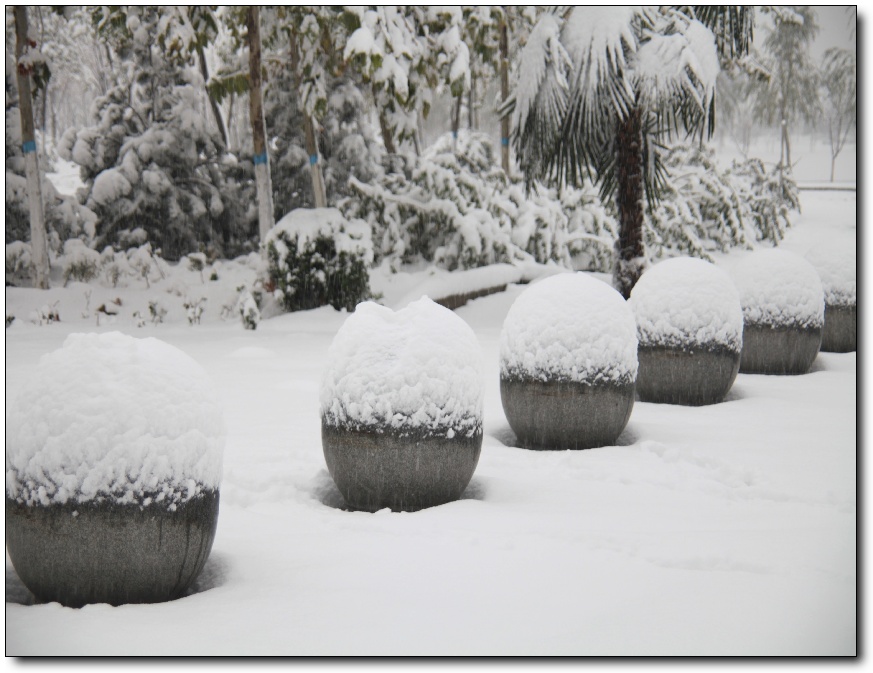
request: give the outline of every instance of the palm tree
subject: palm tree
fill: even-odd
[[[599,184],[603,201],[614,198],[618,213],[619,227],[614,274],[615,287],[627,298],[644,266],[643,237],[644,195],[650,206],[655,204],[667,178],[659,159],[660,143],[681,131],[689,137],[703,139],[714,131],[715,82],[722,62],[746,55],[752,39],[753,11],[751,7],[725,6],[672,8],[583,7],[543,14],[532,32],[522,54],[514,97],[513,140],[529,188],[535,180],[578,185],[586,175]]]

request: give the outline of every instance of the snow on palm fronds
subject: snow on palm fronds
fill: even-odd
[[[646,186],[650,203],[663,182],[656,142],[682,128],[692,134],[709,117],[711,129],[716,77],[720,71],[719,41],[713,30],[721,34],[721,24],[715,21],[713,29],[694,18],[693,11],[665,8],[599,7],[579,6],[562,14],[543,13],[523,50],[516,73],[515,93],[508,105],[513,108],[514,137],[519,160],[530,184],[539,179],[554,179],[563,184],[580,184],[584,177],[598,180],[606,197],[615,191],[615,132],[618,121],[626,117],[632,107],[643,109],[645,126],[644,164],[647,168]]]
[[[521,59],[518,72],[518,83],[510,103],[514,108],[512,124],[525,138],[534,137],[543,139],[543,143],[521,142],[521,149],[524,155],[520,159],[522,165],[540,166],[545,160],[544,148],[557,140],[555,134],[566,111],[568,88],[567,75],[571,65],[570,58],[560,40],[560,18],[552,14],[544,14],[531,33]]]

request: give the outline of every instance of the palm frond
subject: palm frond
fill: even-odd
[[[560,40],[561,17],[548,13],[543,15],[533,30],[522,53],[518,74],[518,84],[506,110],[511,106],[513,110],[514,141],[520,164],[524,167],[528,186],[537,178],[546,177],[548,158],[554,151],[562,121],[566,113],[568,85],[567,78],[571,63],[565,49]]]

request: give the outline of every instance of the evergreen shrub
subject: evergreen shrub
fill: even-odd
[[[296,209],[281,219],[269,233],[265,242],[268,256],[269,279],[275,286],[287,311],[306,310],[329,304],[336,309],[354,310],[355,306],[370,297],[368,268],[373,261],[373,254],[369,226],[361,220],[347,220],[334,208],[317,209]]]

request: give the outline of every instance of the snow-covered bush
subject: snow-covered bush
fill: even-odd
[[[369,282],[368,267],[374,261],[369,226],[361,220],[347,220],[336,208],[321,209],[297,209],[282,218],[269,232],[265,242],[269,263],[269,278],[281,293],[284,306],[289,311],[310,309],[329,304],[338,310],[352,310],[369,295]]]
[[[16,84],[7,69],[7,92],[5,122],[5,205],[4,219],[5,242],[21,241],[30,242],[30,215],[25,174],[25,163],[21,137],[20,117],[17,101]],[[52,183],[45,177],[46,157],[41,151],[39,159],[41,171],[41,192],[49,245],[54,251],[58,250],[61,242],[73,237],[83,236],[90,240],[95,235],[96,215],[72,196],[59,194]]]
[[[610,263],[616,231],[615,222],[599,204],[596,193],[589,184],[583,189],[566,189],[561,195],[537,185],[528,195],[520,183],[507,182],[489,138],[484,134],[462,130],[456,141],[447,133],[426,150],[416,163],[405,172],[391,172],[370,185],[351,179],[354,194],[339,205],[348,216],[366,220],[372,226],[377,262],[388,259],[396,269],[400,264],[427,261],[450,270],[521,261],[556,262],[571,268],[575,260],[598,269]]]
[[[789,170],[785,169],[780,177],[778,167],[768,172],[760,159],[751,158],[743,162],[734,162],[727,173],[744,207],[744,217],[751,220],[751,228],[756,234],[757,241],[768,241],[775,245],[781,241],[791,223],[789,217],[789,211],[800,211],[799,192]]]
[[[662,159],[669,175],[657,207],[649,213],[644,230],[646,249],[651,257],[660,257],[666,250],[675,254],[690,255],[712,261],[709,252],[724,251],[735,246],[749,247],[756,237],[746,216],[747,209],[727,175],[718,167],[713,149],[682,145],[671,148]]]
[[[14,285],[26,281],[29,277],[31,273],[32,263],[31,248],[29,243],[25,243],[21,241],[15,241],[5,245],[5,269],[6,283]]]
[[[30,505],[96,502],[135,503],[146,506],[154,502],[170,510],[204,492],[218,489],[221,476],[224,430],[221,406],[203,368],[178,349],[156,339],[136,339],[116,332],[104,334],[72,334],[61,348],[43,357],[34,373],[8,410],[6,424],[6,498]]]
[[[689,255],[712,261],[710,253],[736,247],[752,248],[759,241],[780,242],[790,224],[789,211],[800,209],[797,188],[789,174],[783,174],[781,186],[778,171],[767,172],[761,160],[755,159],[734,163],[725,171],[716,162],[714,149],[696,146],[678,145],[666,152],[662,160],[669,173],[659,203],[649,214],[644,229],[645,244],[650,257],[658,257],[670,254]]]
[[[261,318],[259,309],[252,293],[250,290],[243,288],[240,293],[237,305],[241,321],[245,330],[256,330]]]
[[[88,247],[79,239],[70,239],[64,242],[61,262],[63,269],[64,286],[71,280],[86,283],[98,277],[101,269],[102,258],[100,253]]]
[[[126,278],[138,275],[128,260],[128,255],[122,251],[116,251],[110,246],[106,246],[101,254],[101,264],[103,276],[105,281],[114,288],[118,287],[120,282],[123,286]]]
[[[92,118],[96,120],[93,126],[66,131],[57,148],[61,156],[80,165],[84,186],[84,203],[99,216],[98,244],[121,247],[121,230],[138,226],[146,231],[149,239],[170,261],[209,243],[228,255],[237,252],[256,232],[255,194],[251,164],[227,154],[218,135],[212,131],[208,116],[201,114],[203,80],[197,68],[173,50],[154,48],[173,17],[172,11],[157,7],[125,8],[124,22],[111,37],[119,41],[115,47],[126,52],[129,73],[94,103]]]

